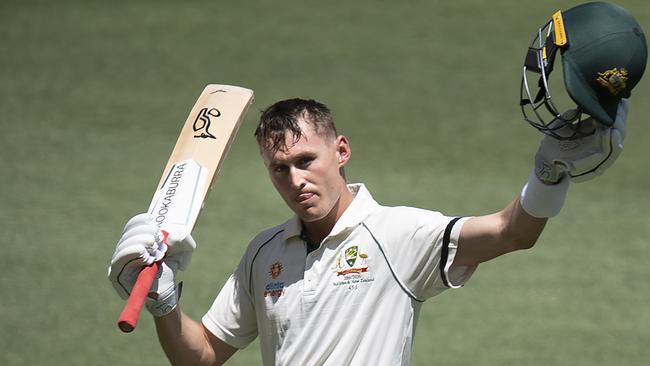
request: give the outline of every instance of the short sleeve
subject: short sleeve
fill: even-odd
[[[441,254],[440,261],[437,268],[440,272],[439,282],[434,284],[435,286],[443,289],[450,288],[460,288],[467,282],[477,267],[478,266],[456,266],[453,271],[450,268],[454,261],[458,248],[458,244],[461,230],[463,225],[469,218],[467,217],[458,217],[449,221],[446,226],[443,235],[443,239],[441,243]]]
[[[244,348],[256,338],[258,333],[255,311],[254,305],[251,298],[249,289],[248,272],[246,269],[245,261],[243,258],[242,261],[234,272],[228,279],[219,293],[208,312],[203,316],[202,321],[203,325],[214,335],[228,344],[239,349]]]
[[[427,299],[437,295],[450,288],[454,289],[462,287],[471,276],[476,267],[456,267],[450,272],[458,247],[458,241],[461,229],[467,218],[450,218],[437,213],[419,215],[417,225],[410,241],[406,243],[408,249],[404,251],[405,255],[396,264],[396,270],[405,280],[407,287],[411,289],[419,299]]]
[[[451,270],[457,251],[461,228],[468,218],[456,218],[445,216],[438,212],[406,207],[395,207],[384,213],[373,231],[385,253],[387,261],[400,284],[415,300],[422,301],[442,293],[446,289],[462,287],[475,271],[476,266],[466,267],[455,267]]]

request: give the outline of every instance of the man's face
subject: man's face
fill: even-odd
[[[343,191],[347,190],[345,180],[341,173],[341,168],[348,162],[350,155],[350,148],[347,140],[344,136],[332,137],[327,137],[317,134],[311,125],[300,118],[299,125],[303,133],[300,139],[294,143],[292,134],[287,133],[286,140],[286,149],[273,152],[263,147],[262,156],[273,184],[287,204],[303,222],[312,222],[322,219],[330,213],[340,198]]]

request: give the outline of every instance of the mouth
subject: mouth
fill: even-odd
[[[317,195],[314,193],[308,192],[306,193],[302,193],[297,196],[295,200],[297,203],[304,204],[308,203],[308,201],[309,201]]]

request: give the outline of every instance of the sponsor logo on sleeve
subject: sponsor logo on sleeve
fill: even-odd
[[[269,268],[269,272],[270,276],[274,279],[278,277],[281,274],[283,267],[281,263],[282,262],[274,262]]]
[[[265,297],[271,297],[278,298],[284,294],[285,290],[285,285],[283,281],[270,281],[265,287],[263,295]],[[268,273],[271,279],[275,280],[281,275],[283,267],[282,262],[276,261],[269,266]]]

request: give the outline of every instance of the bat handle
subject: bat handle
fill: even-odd
[[[118,319],[118,326],[122,332],[128,333],[133,331],[137,324],[139,315],[146,298],[152,286],[160,265],[159,262],[155,262],[150,265],[143,268],[139,274],[131,293],[123,310]]]
[[[118,319],[118,326],[122,332],[127,333],[131,332],[135,329],[142,308],[158,272],[160,266],[160,262],[153,262],[152,264],[144,267],[140,272],[133,287],[126,304]],[[161,230],[163,237],[162,242],[166,245],[168,244],[169,232],[165,230]]]

